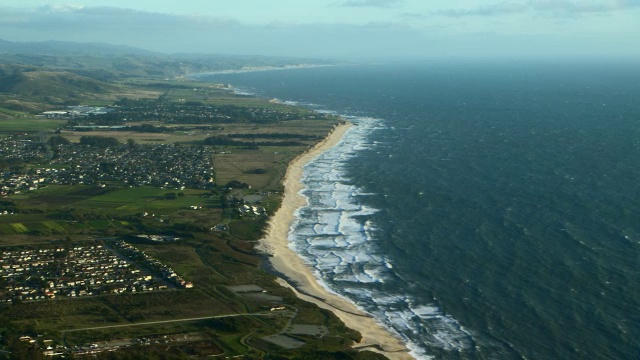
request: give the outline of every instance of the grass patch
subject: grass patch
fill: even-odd
[[[47,229],[55,231],[64,231],[65,229],[64,227],[57,222],[55,221],[45,221],[41,223],[47,228]]]
[[[23,132],[36,133],[42,131],[51,131],[66,124],[66,120],[50,120],[30,119],[20,118],[18,119],[14,119],[0,120],[0,136],[5,136],[12,135],[18,132]]]
[[[174,192],[176,191],[151,187],[140,187],[136,188],[126,188],[120,189],[104,194],[92,197],[89,202],[111,203],[124,204],[130,203],[152,201],[162,196],[168,192]]]
[[[89,221],[90,226],[94,228],[95,229],[103,229],[107,228],[111,226],[111,222],[108,220],[93,220]]]
[[[27,116],[28,114],[23,112],[12,110],[0,107],[0,114],[11,116]]]
[[[17,234],[15,232],[9,224],[0,224],[0,235],[13,235]]]
[[[141,187],[139,188],[128,188],[118,189],[105,194],[93,197],[82,201],[80,205],[89,207],[105,209],[114,209],[129,212],[154,211],[164,213],[174,212],[182,209],[186,209],[192,206],[204,206],[208,199],[203,198],[200,196],[208,192],[197,190],[178,190],[147,187]],[[172,194],[176,195],[170,197],[166,194]]]
[[[24,224],[20,223],[13,223],[9,225],[14,232],[18,234],[25,233],[29,231],[29,230]]]
[[[107,192],[110,190],[98,187],[88,186],[79,186],[75,187],[71,186],[47,186],[22,197],[14,196],[13,199],[22,199],[24,200],[23,204],[30,207],[58,207],[73,204],[87,199],[98,194]]]

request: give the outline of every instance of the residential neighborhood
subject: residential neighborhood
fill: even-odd
[[[87,125],[103,125],[107,126],[120,125],[141,121],[157,121],[168,124],[216,124],[241,122],[262,123],[272,123],[280,121],[299,119],[312,119],[327,118],[331,115],[308,112],[293,108],[285,108],[277,109],[266,107],[257,107],[230,105],[223,105],[217,106],[179,98],[177,102],[136,99],[122,99],[116,103],[116,108],[111,111],[104,111],[94,112],[88,116],[76,116],[71,113],[75,108],[59,111],[60,115],[71,120],[68,126]],[[193,89],[194,93],[202,91],[201,89]]]
[[[82,246],[57,246],[48,248],[3,250],[0,257],[0,303],[10,303],[18,301],[33,301],[65,297],[69,298],[131,292],[143,292],[161,290],[174,286],[190,289],[194,284],[185,280],[170,268],[123,241],[118,241],[113,248],[97,244]]]
[[[172,269],[170,267],[151,257],[135,247],[123,241],[119,241],[115,244],[115,248],[122,254],[131,260],[146,267],[156,274],[160,274],[162,278],[177,286],[184,288],[193,288],[193,284],[190,282],[185,280]]]
[[[0,158],[4,159],[0,167],[0,195],[6,195],[28,190],[34,190],[46,184],[75,185],[103,185],[113,183],[126,186],[154,186],[181,189],[185,188],[206,189],[214,187],[214,176],[212,167],[210,150],[202,146],[180,146],[172,144],[121,144],[109,147],[91,146],[75,143],[61,144],[54,146],[29,141],[11,140],[2,140],[0,144]],[[20,166],[26,162],[43,164],[39,167],[30,167]]]

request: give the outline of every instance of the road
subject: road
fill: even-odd
[[[183,322],[203,320],[221,318],[231,317],[248,316],[272,316],[277,315],[272,312],[268,313],[257,313],[237,314],[221,315],[204,317],[188,318],[170,320],[166,320],[146,322],[126,324],[111,325],[95,327],[92,327],[77,329],[61,330],[62,333],[105,329],[125,327],[138,326],[161,324],[179,322]]]

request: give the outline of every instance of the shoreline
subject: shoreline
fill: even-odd
[[[409,353],[408,349],[402,341],[381,325],[370,315],[360,310],[348,300],[328,291],[318,282],[311,269],[296,252],[289,248],[288,236],[290,227],[295,219],[295,211],[299,208],[306,205],[307,201],[299,192],[304,188],[301,182],[304,166],[320,154],[336,145],[353,124],[347,122],[336,126],[333,130],[325,139],[291,161],[283,178],[284,192],[281,206],[269,221],[267,232],[260,242],[260,247],[262,251],[268,254],[269,265],[276,273],[284,275],[276,280],[279,284],[290,289],[301,299],[315,304],[320,307],[331,311],[343,321],[347,327],[359,331],[362,336],[361,342],[354,344],[353,349],[365,349],[378,352],[393,360],[404,360],[414,359]]]
[[[307,69],[327,67],[340,66],[339,64],[297,64],[295,65],[273,66],[246,66],[239,69],[220,70],[211,72],[190,74],[186,75],[189,77],[210,76],[215,75],[220,75],[237,74],[257,72],[272,71],[288,70],[297,69]]]

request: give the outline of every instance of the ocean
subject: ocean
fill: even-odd
[[[241,91],[343,116],[356,124],[339,144],[306,166],[304,180],[309,206],[300,209],[289,236],[292,247],[308,262],[324,285],[357,304],[406,341],[414,357],[421,359],[640,359],[640,66],[636,63],[616,61],[460,61],[346,66],[211,76],[210,81],[230,83]]]

